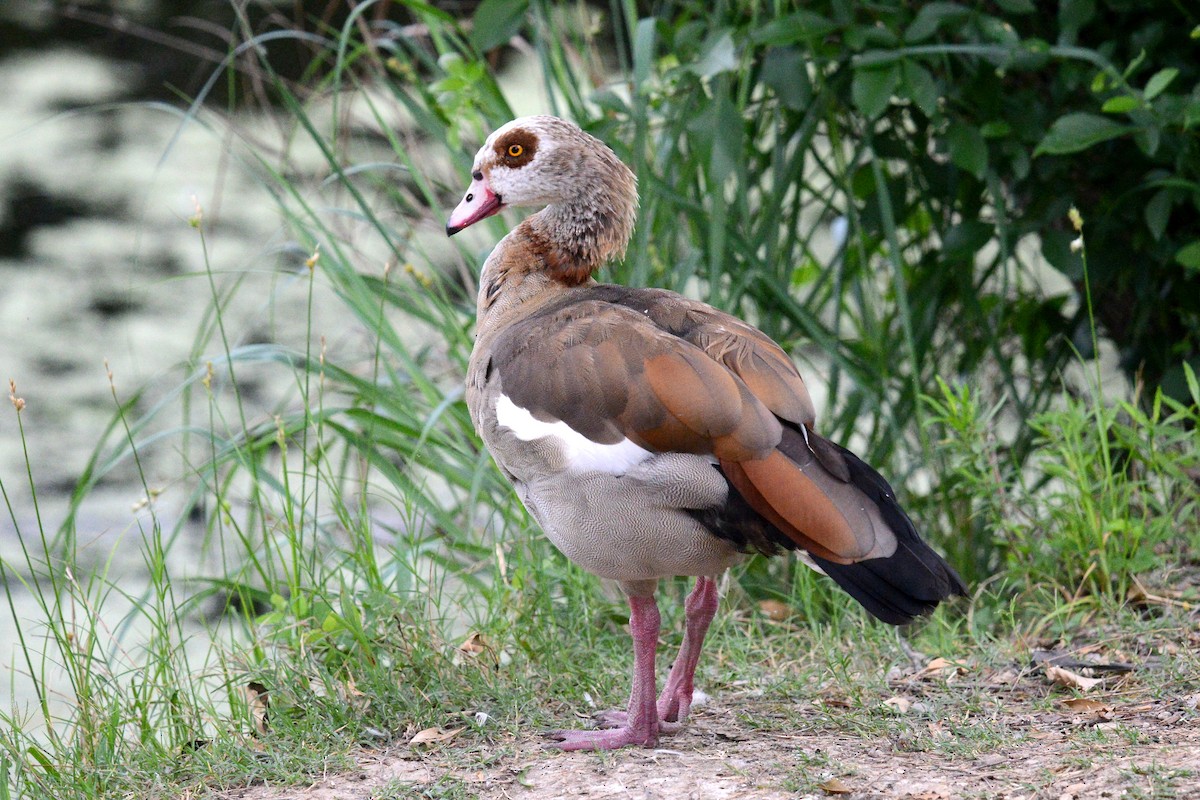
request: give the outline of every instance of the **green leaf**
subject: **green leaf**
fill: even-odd
[[[1079,29],[1091,21],[1095,14],[1096,8],[1095,0],[1061,0],[1059,7],[1059,24],[1063,34],[1067,35],[1072,40]]]
[[[1187,129],[1200,124],[1200,99],[1193,99],[1183,108],[1183,127]]]
[[[909,43],[919,42],[932,37],[942,26],[957,24],[963,22],[969,18],[971,11],[967,8],[958,4],[949,2],[931,2],[923,5],[912,22],[904,33],[904,40]]]
[[[619,115],[625,115],[629,113],[629,109],[624,99],[611,90],[603,89],[590,94],[590,101],[594,103],[604,112]]]
[[[1179,73],[1177,68],[1169,67],[1161,70],[1151,77],[1147,83],[1143,93],[1145,100],[1150,101],[1166,89]]]
[[[657,30],[654,18],[646,18],[639,21],[635,29],[633,52],[633,64],[635,85],[639,87],[647,86],[651,72],[657,35]]]
[[[729,30],[725,30],[719,35],[707,42],[702,53],[694,64],[689,67],[690,71],[702,77],[712,77],[719,74],[736,70],[738,62],[732,35]]]
[[[1122,73],[1123,77],[1127,79],[1137,70],[1147,57],[1147,53],[1144,48],[1140,50],[1138,55],[1130,62]]]
[[[978,128],[958,122],[952,124],[947,132],[946,139],[947,152],[952,163],[975,177],[982,179],[987,168],[988,160],[988,150],[983,136]]]
[[[1161,141],[1161,129],[1153,126],[1140,127],[1134,131],[1134,140],[1138,147],[1148,156],[1153,157],[1157,151]]]
[[[1165,232],[1173,204],[1172,192],[1168,189],[1160,189],[1144,207],[1144,217],[1152,236],[1155,241],[1160,240]]]
[[[738,109],[726,94],[720,94],[713,103],[714,134],[711,169],[714,180],[721,184],[729,175],[734,173],[743,161],[744,138],[746,123]]]
[[[890,67],[869,69],[856,69],[852,84],[852,96],[855,104],[869,119],[875,119],[885,110],[900,82],[900,71],[894,63]]]
[[[1034,13],[1036,7],[1031,0],[996,0],[996,4],[1003,10],[1009,13],[1016,14],[1027,14]]]
[[[49,774],[57,777],[60,773],[51,760],[41,749],[34,745],[30,745],[27,751],[30,756],[39,763],[44,770]]]
[[[814,283],[822,276],[824,270],[813,258],[804,258],[799,265],[793,270],[791,278],[791,287],[797,288]]]
[[[763,25],[751,34],[751,40],[757,44],[780,45],[820,39],[837,30],[841,26],[825,17],[808,11],[800,11]]]
[[[979,221],[966,221],[953,226],[944,233],[942,241],[942,256],[948,261],[971,261],[977,252],[991,240],[995,232],[993,226]]]
[[[1193,403],[1200,406],[1200,381],[1199,383],[1195,372],[1189,363],[1185,361],[1182,365],[1184,369],[1186,380]],[[1200,26],[1196,29],[1200,31]]]
[[[812,101],[813,91],[804,62],[803,54],[797,47],[775,47],[768,49],[763,59],[761,78],[764,84],[773,90],[780,101],[785,107],[797,110],[805,108]]]
[[[1012,132],[1012,127],[1006,120],[995,120],[982,125],[979,132],[986,138],[1001,138],[1009,136]]]
[[[1015,49],[1020,42],[1019,36],[1013,28],[1006,20],[990,15],[979,15],[974,21],[984,40]]]
[[[906,60],[901,65],[903,80],[903,94],[909,98],[927,117],[935,117],[938,111],[938,101],[940,96],[937,85],[930,71],[916,61]]]
[[[1196,240],[1180,248],[1175,255],[1175,260],[1189,270],[1197,272],[1200,272],[1200,240]]]
[[[1035,156],[1043,154],[1067,154],[1081,151],[1101,142],[1122,136],[1133,130],[1131,127],[1097,115],[1078,112],[1065,115],[1054,122],[1050,130],[1035,149]]]
[[[1140,103],[1136,97],[1129,95],[1119,95],[1110,98],[1103,103],[1101,110],[1106,113],[1127,113],[1139,107]]]
[[[486,52],[509,41],[520,29],[524,21],[524,17],[529,5],[529,0],[484,0],[477,8],[473,17],[473,27],[470,37],[471,45],[479,52]]]

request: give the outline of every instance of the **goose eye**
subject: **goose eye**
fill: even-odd
[[[511,158],[518,158],[524,153],[524,147],[519,144],[511,144],[507,150],[507,155]]]

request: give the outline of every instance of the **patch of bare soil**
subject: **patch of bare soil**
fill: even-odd
[[[759,695],[729,696],[696,709],[687,728],[652,750],[627,749],[611,754],[560,753],[543,749],[538,734],[465,753],[451,747],[426,751],[409,745],[362,754],[357,772],[327,776],[308,787],[251,787],[217,794],[223,800],[358,800],[413,797],[551,799],[560,798],[667,800],[798,800],[833,797],[848,800],[983,800],[1091,800],[1095,798],[1200,798],[1200,718],[1196,696],[1162,700],[1120,690],[1082,702],[1071,693],[1052,688],[1041,673],[996,686],[994,692],[964,691],[975,699],[969,712],[954,704],[955,686],[942,684],[931,692],[910,684],[879,710],[848,709],[827,698],[784,706]],[[995,701],[980,708],[977,700],[990,694]]]

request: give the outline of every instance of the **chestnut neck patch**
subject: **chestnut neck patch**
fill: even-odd
[[[539,261],[543,270],[555,280],[567,286],[576,286],[585,283],[599,264],[593,249],[577,243],[564,243],[536,228],[530,221],[526,220],[522,225],[524,236],[532,253]]]

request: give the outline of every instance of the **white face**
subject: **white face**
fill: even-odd
[[[463,200],[450,216],[446,230],[450,235],[509,206],[541,206],[561,201],[578,192],[579,188],[574,181],[577,158],[570,156],[568,145],[571,140],[583,140],[587,137],[576,125],[554,117],[532,116],[513,120],[492,133],[476,155],[472,173],[472,181]]]
[[[541,130],[538,117],[527,117],[513,120],[495,131],[489,136],[475,157],[473,173],[483,173],[492,190],[502,197],[504,206],[541,205],[553,202],[556,198],[547,194],[546,185],[555,181],[546,181],[540,166],[547,160],[548,151],[554,149],[555,143],[548,131]]]

